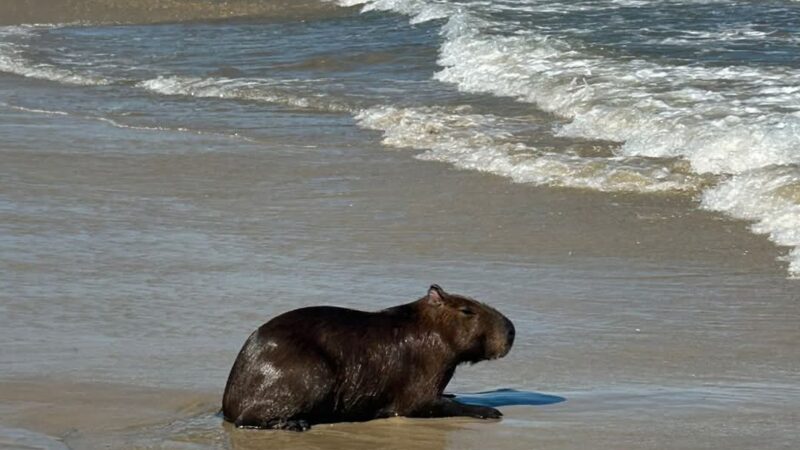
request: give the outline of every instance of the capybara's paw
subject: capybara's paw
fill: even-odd
[[[480,406],[475,408],[472,412],[472,417],[483,419],[499,419],[504,415],[500,411],[494,408]]]
[[[301,432],[310,429],[310,426],[308,422],[304,420],[291,420],[284,422],[284,425],[282,429],[292,431]]]
[[[263,429],[284,430],[301,432],[310,429],[310,424],[305,420],[299,420],[293,419],[289,420],[283,419],[271,419],[255,422],[257,423],[250,423],[240,420],[238,420],[234,423],[237,428],[250,428]]]
[[[273,419],[266,422],[262,427],[270,429],[292,431],[300,432],[308,430],[310,427],[309,423],[305,420],[295,419]]]

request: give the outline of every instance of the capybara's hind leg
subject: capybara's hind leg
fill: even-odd
[[[266,345],[266,349],[262,354],[262,361],[254,362],[243,378],[243,382],[234,385],[235,389],[231,398],[232,409],[241,404],[238,415],[231,415],[231,419],[237,427],[302,431],[309,429],[310,425],[327,416],[332,381],[334,376],[327,363],[321,356],[312,352],[298,353],[280,352]],[[262,376],[269,372],[270,378]]]

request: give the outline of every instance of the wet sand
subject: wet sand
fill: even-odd
[[[306,19],[341,14],[343,9],[332,4],[313,0],[288,1],[284,0],[235,0],[229,1],[207,0],[57,0],[4,0],[0,5],[0,26],[7,25],[38,23],[68,23],[79,22],[102,23],[155,23],[244,18],[272,19],[277,20]]]
[[[745,402],[722,391],[663,390],[656,391],[572,392],[566,402],[544,406],[504,406],[505,418],[499,421],[482,421],[464,418],[442,419],[418,419],[396,418],[368,422],[319,425],[304,433],[236,429],[217,415],[217,393],[159,389],[101,383],[71,383],[41,379],[34,381],[8,381],[0,383],[0,399],[3,403],[4,420],[0,432],[0,444],[5,448],[77,449],[122,448],[217,448],[240,449],[274,448],[359,449],[386,448],[398,449],[495,448],[501,449],[534,448],[570,449],[597,448],[687,449],[710,448],[716,449],[793,448],[800,434],[788,421],[798,418],[788,410],[781,411],[780,396]]]
[[[9,447],[50,448],[324,448],[769,449],[794,448],[800,439],[796,426],[800,409],[800,307],[797,282],[788,280],[771,242],[748,231],[747,224],[698,210],[690,196],[614,195],[513,184],[502,178],[412,159],[413,152],[381,150],[377,133],[359,135],[358,146],[343,140],[343,127],[303,126],[309,133],[292,142],[253,142],[217,137],[115,129],[103,123],[7,111],[0,126],[27,130],[40,141],[0,148],[0,273],[0,331],[4,344],[0,349],[0,443]],[[489,302],[512,318],[519,332],[515,346],[505,359],[460,368],[449,390],[459,393],[509,388],[560,396],[567,400],[558,404],[502,406],[503,421],[393,419],[361,424],[324,425],[304,434],[234,430],[216,415],[221,389],[237,351],[250,331],[276,313],[306,305],[333,304],[374,310],[419,298],[431,282]],[[77,129],[92,140],[56,142]]]

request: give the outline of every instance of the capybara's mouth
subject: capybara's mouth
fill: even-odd
[[[510,351],[513,345],[515,332],[512,325],[505,337],[505,341],[499,346],[499,350],[490,355],[488,355],[490,360],[497,359],[501,358],[507,355]]]
[[[499,354],[493,358],[491,359],[497,359],[505,357],[510,351],[512,346],[513,345],[509,342]]]
[[[506,346],[506,347],[501,350],[501,351],[491,355],[486,359],[490,360],[493,360],[502,358],[506,356],[509,352],[511,348],[510,346]]]

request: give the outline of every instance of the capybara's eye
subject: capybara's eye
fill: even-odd
[[[468,316],[476,314],[473,310],[467,307],[462,307],[461,309],[460,307],[460,312],[465,315],[469,315]]]

